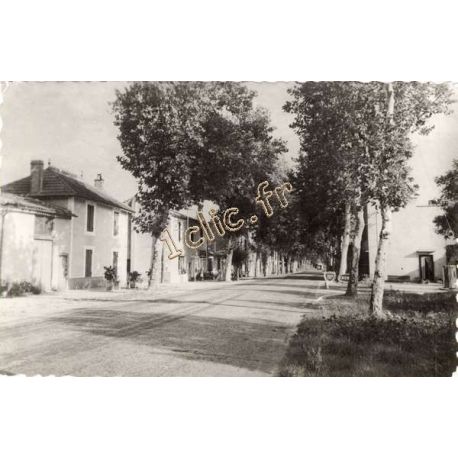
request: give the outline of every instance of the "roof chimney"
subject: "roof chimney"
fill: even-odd
[[[42,160],[31,160],[31,171],[30,194],[37,194],[41,192],[43,188],[43,176],[44,164]]]
[[[101,173],[98,173],[96,179],[94,181],[94,186],[99,189],[103,189],[103,185],[104,181]]]

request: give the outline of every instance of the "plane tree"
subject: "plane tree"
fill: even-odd
[[[225,82],[178,82],[174,83],[136,82],[116,93],[116,99],[113,105],[114,121],[119,130],[118,138],[124,153],[118,157],[120,164],[136,178],[138,183],[137,196],[142,209],[134,219],[137,231],[151,233],[154,248],[157,240],[166,225],[170,210],[179,210],[195,204],[201,209],[205,200],[213,202],[221,209],[238,206],[241,212],[252,210],[256,186],[274,169],[278,156],[286,150],[284,142],[273,137],[268,112],[254,106],[255,93],[241,83]],[[228,242],[227,266],[232,264],[233,243]],[[153,248],[151,276],[154,270],[156,254]],[[230,279],[230,267],[229,272],[225,277]]]
[[[458,160],[454,160],[451,169],[444,174],[436,178],[436,183],[439,187],[441,191],[441,196],[437,200],[443,209],[443,214],[435,217],[434,222],[437,233],[450,240],[457,239],[458,241]]]
[[[307,82],[296,85],[290,92],[292,99],[283,106],[286,111],[295,115],[295,119],[291,126],[299,135],[301,148],[295,175],[295,181],[300,205],[299,209],[312,241],[315,249],[326,250],[326,244],[322,241],[328,240],[328,253],[322,253],[328,259],[334,258],[336,253],[340,253],[340,264],[338,270],[338,279],[347,271],[347,255],[351,244],[350,277],[348,283],[347,293],[352,295],[357,293],[359,257],[362,234],[364,229],[364,206],[366,202],[361,183],[361,177],[357,165],[362,145],[358,136],[358,114],[364,108],[360,90],[362,83],[344,82]]]
[[[413,82],[395,82],[391,83],[372,83],[367,105],[373,107],[373,115],[365,124],[366,130],[362,135],[367,152],[362,161],[365,179],[365,188],[372,203],[376,205],[381,215],[381,227],[379,235],[370,303],[370,312],[375,315],[383,315],[383,295],[386,272],[386,249],[391,232],[392,212],[404,207],[415,194],[417,188],[410,173],[409,160],[415,151],[410,136],[415,132],[424,135],[429,134],[434,127],[430,119],[437,113],[450,113],[450,106],[453,102],[451,89],[447,83],[440,84]]]
[[[285,105],[286,110],[296,115],[292,126],[298,132],[301,142],[301,151],[298,164],[297,175],[301,206],[305,217],[315,219],[318,238],[324,233],[331,238],[331,222],[345,221],[339,232],[343,235],[342,251],[349,245],[344,242],[350,238],[353,244],[353,256],[347,293],[356,294],[359,247],[364,226],[363,208],[369,204],[376,206],[382,217],[382,227],[379,235],[370,307],[371,312],[377,315],[382,314],[383,286],[385,275],[385,253],[391,225],[391,213],[406,205],[416,192],[408,163],[414,151],[410,138],[414,132],[426,136],[434,126],[429,121],[434,114],[449,112],[449,106],[452,102],[450,87],[446,84],[438,84],[411,82],[399,82],[387,84],[379,82],[363,83],[311,83],[297,85],[291,92],[293,100]],[[345,254],[341,258],[341,273],[344,267]],[[349,219],[348,205],[353,216]]]

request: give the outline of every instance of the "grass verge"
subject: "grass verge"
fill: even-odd
[[[339,296],[329,297],[323,301],[322,316],[305,317],[299,325],[296,333],[290,340],[287,352],[281,364],[279,375],[284,376],[449,376],[456,370],[458,345],[455,339],[455,320],[458,314],[458,307],[454,293],[417,294],[392,291],[386,291],[384,300],[385,318],[376,318],[368,316],[368,295],[362,295],[355,299]]]

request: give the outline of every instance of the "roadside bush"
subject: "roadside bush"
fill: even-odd
[[[432,312],[449,312],[453,311],[458,312],[458,304],[455,297],[455,293],[451,292],[418,294],[399,291],[385,291],[384,296],[384,306],[386,310],[398,312],[418,312],[426,314]]]
[[[8,289],[8,285],[7,284],[4,284],[0,285],[0,297],[5,297],[7,294]]]
[[[20,282],[14,282],[10,284],[7,284],[2,287],[2,296],[6,290],[6,297],[17,297],[24,296],[28,294],[34,294],[36,295],[42,292],[40,287],[32,284],[32,283],[25,281]]]

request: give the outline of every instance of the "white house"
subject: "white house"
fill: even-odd
[[[114,266],[117,270],[118,278],[122,287],[127,284],[127,269],[128,233],[129,215],[133,212],[129,206],[118,201],[104,192],[102,175],[98,175],[93,186],[86,183],[71,173],[50,166],[44,169],[42,160],[31,161],[31,172],[29,176],[6,185],[2,187],[2,192],[29,197],[48,205],[65,209],[75,216],[69,219],[67,226],[61,230],[57,224],[54,237],[59,256],[67,277],[66,283],[70,289],[75,289],[105,286],[104,266]]]
[[[436,233],[433,221],[434,217],[442,213],[442,209],[436,205],[428,204],[423,204],[417,199],[398,211],[392,213],[392,226],[386,254],[387,272],[387,279],[411,281],[425,281],[432,282],[442,279],[442,268],[446,262],[446,242],[443,236]],[[369,257],[369,273],[372,278],[374,273],[378,239],[381,226],[381,216],[375,207],[369,207],[367,213],[367,239],[362,243],[363,251],[367,250]]]
[[[68,273],[68,244],[62,235],[69,232],[73,215],[71,211],[51,204],[46,204],[38,200],[7,193],[1,193],[0,198],[0,285],[8,284],[25,281],[41,287],[42,290],[63,289],[67,287]]]

